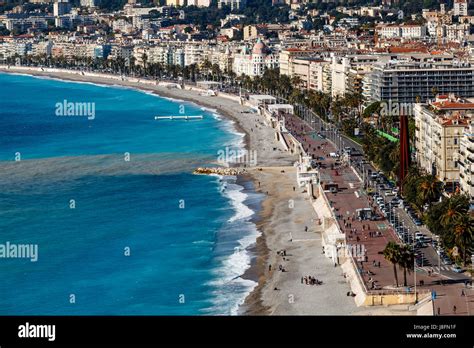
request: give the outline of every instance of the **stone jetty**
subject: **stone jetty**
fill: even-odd
[[[200,167],[193,171],[194,174],[199,174],[208,175],[213,174],[227,176],[232,176],[241,175],[246,173],[248,172],[244,169],[236,168],[228,168],[218,167],[204,168]]]

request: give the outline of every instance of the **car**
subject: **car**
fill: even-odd
[[[448,258],[450,257],[446,257],[442,258],[442,260],[445,265],[452,265],[452,261]]]
[[[420,240],[424,239],[425,235],[419,232],[415,232],[415,238],[416,240]]]
[[[417,241],[415,244],[415,248],[426,248],[428,246],[425,242],[421,241]]]
[[[453,272],[458,273],[463,273],[464,270],[459,266],[457,265],[452,268]]]
[[[416,226],[421,226],[424,224],[418,219],[414,219],[414,222]]]

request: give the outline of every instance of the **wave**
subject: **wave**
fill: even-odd
[[[244,188],[242,186],[234,184],[228,184],[228,190],[224,191],[229,199],[236,212],[234,216],[229,219],[229,222],[234,222],[238,220],[243,220],[249,218],[254,215],[254,211],[252,210],[246,205],[244,203],[248,196],[248,195],[242,192]]]
[[[237,315],[240,306],[244,303],[245,299],[253,290],[258,282],[242,278],[245,272],[250,268],[253,256],[249,248],[254,245],[260,234],[256,226],[251,220],[255,213],[245,203],[249,196],[244,192],[244,187],[235,183],[236,177],[227,176],[225,177],[220,176],[219,184],[223,195],[229,199],[234,214],[228,219],[220,232],[233,237],[232,243],[235,247],[220,257],[220,264],[214,271],[216,278],[208,284],[216,288],[213,292],[213,306],[206,310],[211,313]]]

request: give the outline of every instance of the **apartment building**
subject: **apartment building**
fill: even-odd
[[[414,114],[416,130],[415,133],[415,147],[416,151],[415,156],[418,165],[427,172],[435,176],[448,185],[458,185],[460,177],[459,158],[461,140],[464,134],[464,130],[469,124],[474,111],[474,104],[466,100],[455,97],[452,93],[451,95],[441,95],[426,104],[416,104],[414,107]]]
[[[231,8],[231,10],[236,10],[243,9],[246,5],[247,1],[245,0],[218,0],[218,8],[223,8],[221,7],[227,6]]]
[[[379,37],[384,38],[397,38],[418,39],[422,38],[426,36],[427,30],[426,26],[422,25],[411,25],[405,24],[401,25],[387,24],[383,24],[376,27],[376,32]]]
[[[342,96],[348,93],[362,93],[362,89],[363,85],[362,81],[365,75],[371,71],[373,64],[379,60],[381,56],[373,55],[349,55],[340,57],[335,55],[333,55],[331,59],[331,84],[332,82],[331,92],[333,96]]]
[[[460,148],[458,161],[460,173],[459,176],[459,186],[462,193],[470,196],[471,202],[474,202],[474,120],[471,119],[470,124],[466,127],[460,141]]]
[[[285,75],[292,76],[294,73],[293,63],[295,59],[302,58],[308,58],[313,57],[319,53],[319,50],[315,50],[303,48],[290,47],[292,48],[286,48],[281,50],[279,54],[280,74]]]
[[[454,16],[467,16],[468,14],[468,0],[454,0],[453,12]]]
[[[267,27],[263,25],[248,25],[243,28],[243,38],[245,41],[254,40],[258,38],[262,35],[266,34],[267,30]]]
[[[463,98],[469,98],[474,97],[474,67],[470,62],[455,60],[452,55],[412,55],[414,56],[398,57],[388,62],[381,61],[373,64],[373,69],[364,81],[364,95],[369,102],[382,100],[396,102],[413,103],[419,100],[423,102],[438,94],[446,95],[451,93]]]

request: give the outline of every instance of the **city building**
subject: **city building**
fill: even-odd
[[[71,6],[68,0],[56,0],[53,5],[53,13],[55,17],[61,16],[69,13],[71,9]]]
[[[364,96],[368,102],[385,100],[394,102],[413,103],[419,101],[424,102],[438,94],[454,94],[463,98],[469,98],[474,97],[474,67],[471,62],[454,59],[452,55],[434,55],[429,55],[400,56],[388,62],[378,62],[373,64],[373,69],[364,81]]]
[[[454,16],[467,16],[468,14],[468,0],[454,0],[453,12]]]
[[[414,106],[415,132],[415,155],[418,166],[426,172],[435,176],[447,186],[447,190],[453,189],[459,184],[460,174],[459,161],[460,145],[464,132],[465,127],[469,125],[474,112],[474,103],[458,98],[452,95],[441,95],[425,104],[418,103]],[[460,161],[465,161],[465,157]]]
[[[465,126],[460,142],[460,146],[458,162],[460,172],[459,177],[459,185],[461,193],[469,195],[471,202],[471,204],[474,203],[474,121],[472,118],[466,128]]]
[[[275,69],[279,67],[279,55],[274,53],[259,39],[253,47],[251,52],[246,45],[240,52],[234,55],[233,71],[239,76],[244,74],[251,77],[262,76],[266,69]]]
[[[218,7],[221,8],[225,6],[229,6],[231,9],[232,10],[236,10],[243,9],[246,5],[246,0],[218,0]]]

